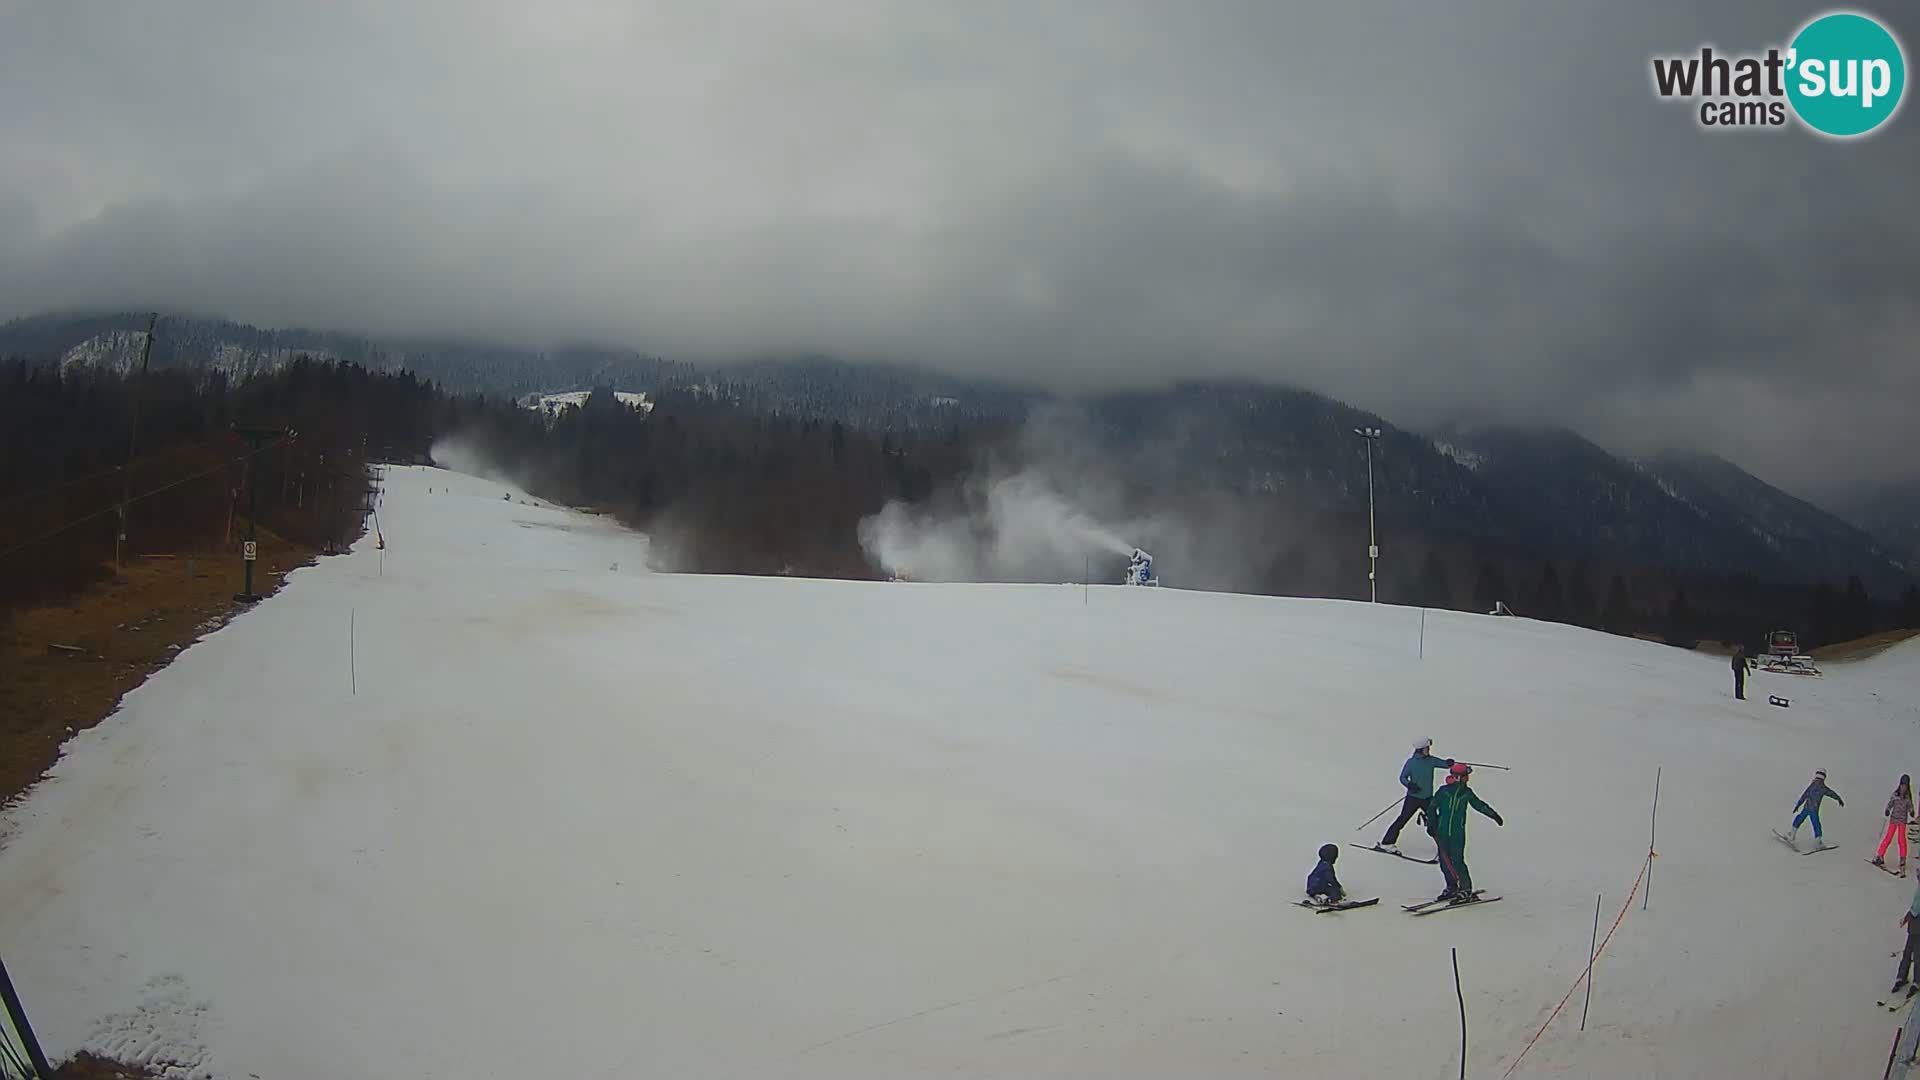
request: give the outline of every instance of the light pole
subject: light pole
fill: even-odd
[[[1369,581],[1371,602],[1378,603],[1377,579],[1377,560],[1379,551],[1375,531],[1373,468],[1373,446],[1382,437],[1381,429],[1375,427],[1354,428],[1354,433],[1364,439],[1367,449],[1369,516]]]

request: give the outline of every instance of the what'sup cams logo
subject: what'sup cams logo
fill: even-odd
[[[1726,55],[1704,45],[1697,54],[1655,57],[1652,61],[1653,88],[1659,98],[1697,101],[1698,125],[1711,129],[1782,128],[1793,118],[1818,135],[1842,139],[1864,136],[1884,126],[1900,108],[1905,89],[1905,62],[1900,43],[1883,22],[1855,12],[1832,12],[1815,18],[1800,28],[1784,49],[1776,45],[1761,52]]]

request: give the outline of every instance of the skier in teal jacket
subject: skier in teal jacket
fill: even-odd
[[[1454,760],[1438,758],[1431,753],[1432,738],[1422,738],[1415,745],[1413,754],[1407,760],[1400,775],[1400,782],[1407,792],[1400,812],[1376,847],[1398,854],[1397,841],[1401,831],[1415,813],[1421,813],[1431,831],[1430,803],[1434,793],[1433,772],[1440,768],[1452,768]]]

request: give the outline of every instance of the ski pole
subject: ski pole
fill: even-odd
[[[1474,768],[1494,769],[1504,771],[1511,771],[1509,767],[1499,765],[1471,762],[1458,762]]]
[[[1355,831],[1361,831],[1397,806],[1401,805],[1404,797],[1398,798],[1359,826],[1356,827]]]

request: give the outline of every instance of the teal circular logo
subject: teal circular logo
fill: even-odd
[[[1905,85],[1904,55],[1896,38],[1875,19],[1848,11],[1823,15],[1804,26],[1790,43],[1787,95],[1800,120],[1821,134],[1842,138],[1864,135],[1884,124],[1899,108]]]

